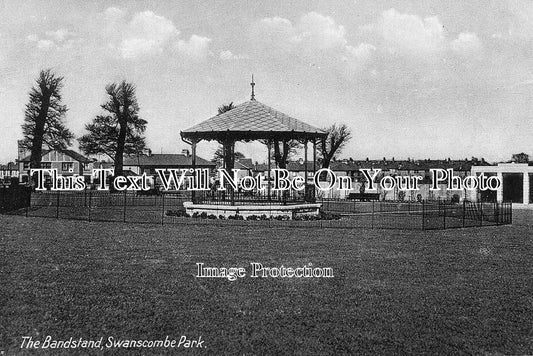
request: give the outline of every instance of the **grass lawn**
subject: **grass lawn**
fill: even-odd
[[[258,230],[248,227],[166,225],[162,226],[61,220],[0,215],[0,350],[7,354],[46,354],[46,350],[20,350],[23,335],[42,341],[49,334],[55,339],[110,337],[133,339],[157,339],[202,336],[205,348],[187,352],[212,354],[533,354],[533,227],[524,225],[430,231],[314,229],[274,229]],[[249,266],[249,262],[259,262],[266,266],[302,266],[306,264],[333,268],[335,278],[280,279],[196,279],[196,262],[216,267]],[[111,349],[105,354],[144,354],[179,353],[182,349]],[[78,349],[67,354],[89,352]]]

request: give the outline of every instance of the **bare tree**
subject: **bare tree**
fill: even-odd
[[[64,118],[67,111],[67,107],[61,103],[62,98],[60,93],[63,86],[63,77],[57,75],[50,69],[41,71],[36,81],[36,85],[32,88],[29,94],[30,98],[29,102],[26,106],[24,122],[22,126],[23,136],[23,146],[31,150],[30,168],[39,168],[41,164],[43,144],[55,149],[64,149],[70,145],[74,136],[71,132],[65,125]]]
[[[322,168],[328,168],[331,162],[336,156],[336,154],[340,153],[347,143],[352,137],[351,130],[344,124],[333,124],[333,125],[323,130],[328,134],[324,139],[320,141],[320,153],[322,160]]]
[[[139,108],[135,94],[136,88],[133,84],[123,81],[119,84],[114,83],[106,86],[106,91],[109,99],[101,106],[105,113],[94,118],[92,123],[86,125],[86,129],[89,133],[83,136],[79,140],[80,148],[87,154],[104,154],[114,160],[115,176],[123,175],[123,163],[124,155],[141,154],[146,148],[144,133],[146,128],[147,121],[138,116]]]

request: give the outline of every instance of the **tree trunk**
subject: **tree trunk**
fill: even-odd
[[[282,169],[286,169],[287,165],[286,163],[289,152],[289,148],[288,143],[285,139],[281,142],[282,148],[280,148],[280,141],[276,140],[273,141],[274,151],[274,160],[279,168]]]
[[[40,168],[41,164],[42,156],[42,149],[44,132],[48,111],[50,104],[50,98],[51,94],[47,91],[43,91],[42,95],[43,95],[42,101],[38,116],[35,123],[35,127],[33,135],[31,151],[30,166],[32,168]]]
[[[123,160],[124,148],[126,139],[127,121],[121,117],[119,120],[119,134],[117,140],[117,148],[115,154],[115,158],[114,162],[115,166],[114,176],[123,176]]]

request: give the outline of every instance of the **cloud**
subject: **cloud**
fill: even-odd
[[[209,38],[196,35],[192,35],[188,41],[179,40],[177,44],[177,48],[181,53],[185,54],[190,57],[196,59],[204,59],[209,53],[209,44],[212,40]]]
[[[127,33],[120,43],[119,48],[123,58],[137,58],[144,55],[151,55],[161,53],[171,40],[177,38],[179,32],[171,21],[162,16],[159,16],[150,11],[146,11],[135,14],[127,26]]]
[[[354,57],[362,61],[365,61],[369,59],[376,50],[377,49],[374,45],[366,43],[362,43],[357,47],[347,46],[347,51]]]
[[[511,17],[508,32],[510,36],[515,38],[528,40],[533,38],[533,2],[526,0],[508,0],[504,2]]]
[[[63,28],[62,28],[55,31],[47,31],[46,34],[49,38],[56,42],[62,42],[69,36],[74,35],[67,30]]]
[[[46,50],[63,48],[71,46],[74,41],[72,38],[74,34],[66,29],[61,28],[55,31],[46,31],[44,38],[42,38],[36,34],[31,34],[26,36],[26,40],[31,43],[34,43],[38,49],[42,50]]]
[[[36,42],[40,39],[39,38],[36,34],[31,34],[26,37],[27,42],[28,41],[32,42]]]
[[[256,26],[253,32],[253,37],[258,39],[259,44],[270,54],[279,53],[298,57],[313,63],[331,64],[335,62],[349,62],[353,65],[362,66],[370,59],[375,49],[374,45],[367,43],[361,43],[357,45],[349,44],[344,26],[337,24],[333,18],[316,12],[305,13],[294,25],[290,20],[278,17],[263,18]]]
[[[44,39],[42,40],[38,40],[37,43],[37,48],[45,50],[48,50],[56,47],[55,43],[51,40]]]
[[[235,60],[245,59],[249,59],[250,58],[246,55],[237,55],[233,54],[230,50],[223,50],[225,51],[221,51],[219,55],[219,58],[224,61]]]
[[[180,39],[180,32],[172,21],[163,16],[158,15],[151,11],[145,11],[134,13],[129,23],[126,18],[126,12],[118,8],[110,7],[102,14],[107,26],[103,33],[109,42],[109,47],[118,49],[119,53],[122,58],[133,60],[145,57],[155,56],[169,50],[174,50],[183,55],[195,59],[201,59],[206,57],[210,53],[209,48],[210,38],[192,34],[188,40]]]
[[[438,16],[423,17],[413,14],[401,13],[392,7],[390,10],[383,11],[379,19],[375,23],[361,27],[362,33],[377,35],[378,49],[393,55],[397,55],[427,59],[437,58],[450,51],[462,55],[471,55],[481,50],[482,44],[480,40],[476,34],[472,32],[461,32],[456,39],[450,40],[444,30],[444,26]]]
[[[445,47],[445,38],[442,24],[437,16],[422,18],[416,15],[401,13],[392,8],[383,12],[378,23],[372,26],[375,31],[380,34],[384,42],[386,49],[392,53],[410,54],[415,53],[426,55],[442,51]]]
[[[450,45],[452,50],[460,54],[470,54],[475,53],[480,51],[482,47],[481,43],[478,37],[475,33],[465,32],[461,32],[458,36],[454,41],[452,41]]]
[[[119,8],[115,7],[108,7],[104,12],[104,18],[108,21],[113,22],[118,21],[124,18],[126,14],[127,13],[123,10]]]
[[[331,17],[322,15],[315,12],[311,12],[302,16],[296,28],[298,34],[296,38],[309,45],[322,49],[331,49],[338,48],[342,49],[346,47],[347,43],[345,36],[345,28],[341,25],[337,25]]]

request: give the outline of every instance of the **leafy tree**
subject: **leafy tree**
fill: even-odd
[[[124,155],[131,155],[140,154],[145,150],[146,146],[144,134],[146,127],[147,121],[138,116],[139,108],[135,92],[136,88],[133,84],[123,81],[118,84],[114,83],[106,86],[106,92],[109,98],[101,107],[104,111],[104,113],[95,117],[92,122],[85,126],[88,133],[83,136],[79,139],[79,144],[84,153],[89,155],[104,154],[111,158],[114,162],[115,172],[115,176],[123,175],[123,163]]]
[[[333,125],[323,130],[328,134],[325,139],[321,140],[320,145],[320,153],[322,160],[322,168],[328,168],[331,161],[335,158],[336,154],[340,153],[347,143],[352,137],[350,129],[344,124],[336,125],[338,124],[333,124]]]
[[[220,115],[235,108],[235,105],[234,107],[233,102],[228,103],[230,104],[224,104],[218,107],[218,115]]]
[[[215,152],[211,161],[215,163],[219,163],[223,161],[224,159],[223,147],[224,146],[220,145]],[[241,159],[245,158],[245,155],[242,153],[237,151],[234,154],[235,159]]]
[[[41,164],[43,144],[55,149],[66,149],[70,144],[74,136],[70,130],[65,126],[64,119],[67,111],[67,107],[61,103],[62,98],[61,93],[64,78],[55,74],[51,69],[41,71],[36,81],[36,85],[30,90],[29,97],[29,102],[26,106],[24,122],[22,126],[23,136],[23,146],[29,149],[31,153],[30,168],[39,168]]]
[[[233,167],[234,165],[235,158],[239,159],[246,157],[242,153],[238,152],[234,152],[233,157],[225,157],[224,150],[224,146],[220,145],[215,152],[211,162],[219,163],[224,162],[223,167]],[[218,112],[217,116],[222,114],[235,108],[233,101],[228,104],[224,104],[218,107]]]
[[[512,157],[512,161],[518,163],[529,163],[529,155],[525,153],[521,152],[523,153],[513,154]]]
[[[273,140],[272,145],[273,151],[272,156],[278,168],[285,169],[287,166],[287,162],[291,156],[295,154],[298,148],[300,148],[301,144],[298,140],[283,140],[281,141],[277,140]]]

